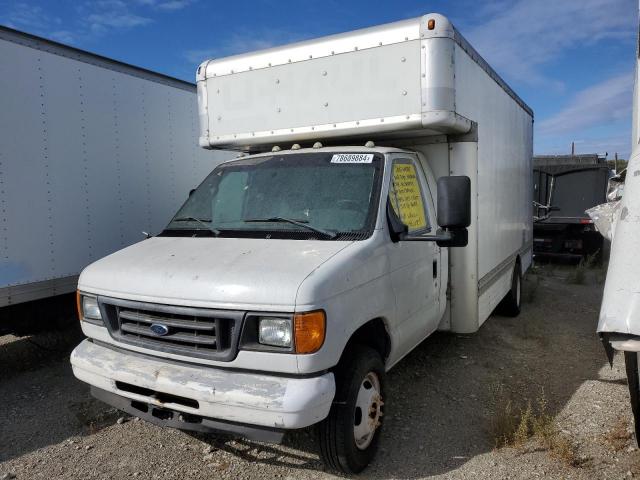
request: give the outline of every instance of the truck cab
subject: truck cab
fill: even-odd
[[[286,429],[304,428],[326,418],[336,395],[335,368],[357,348],[376,358],[380,376],[437,328],[446,305],[446,249],[437,245],[436,184],[429,166],[414,152],[394,148],[334,147],[279,151],[243,157],[221,164],[195,189],[164,230],[155,236],[100,260],[83,271],[78,284],[81,322],[87,338],[71,356],[75,375],[92,385],[94,395],[136,416],[182,428],[206,426],[259,439],[278,440]],[[360,428],[356,441],[365,442],[384,413],[382,379],[378,378],[371,393],[363,386],[362,410],[371,416],[369,429]],[[390,221],[400,220],[407,228],[394,233]]]

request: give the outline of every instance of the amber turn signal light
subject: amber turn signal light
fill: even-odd
[[[77,310],[78,318],[80,321],[83,319],[81,305],[81,295],[79,291],[77,289],[76,294],[76,306]]]
[[[324,311],[320,310],[301,314],[295,314],[294,319],[295,351],[300,354],[309,354],[318,351],[323,344],[325,338],[326,318]]]
[[[433,19],[429,19],[427,23],[427,26],[428,30],[434,30],[435,26],[435,20]]]

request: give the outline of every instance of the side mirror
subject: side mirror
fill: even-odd
[[[196,189],[194,188],[189,191],[189,195],[187,196],[191,197],[193,193],[194,193]]]
[[[471,223],[471,184],[469,176],[446,176],[438,179],[437,184],[438,208],[437,216],[438,224],[445,232],[438,232],[443,238],[437,241],[438,246],[463,247],[468,244],[468,233],[467,228]]]
[[[437,217],[438,224],[441,228],[453,230],[467,228],[471,222],[471,186],[469,177],[465,176],[446,176],[438,179],[437,184],[437,196],[438,200]]]

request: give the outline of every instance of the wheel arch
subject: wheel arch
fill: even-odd
[[[364,345],[370,347],[379,353],[385,365],[391,351],[391,337],[389,333],[388,325],[383,317],[378,317],[368,321],[355,330],[346,343],[340,358],[340,364],[343,360],[350,353],[355,345]]]

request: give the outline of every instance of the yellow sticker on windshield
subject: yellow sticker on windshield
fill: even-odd
[[[410,231],[423,229],[427,227],[424,206],[416,171],[414,164],[402,163],[395,163],[393,166],[393,179],[390,192],[392,201],[392,205],[401,218],[402,222],[408,226]]]

